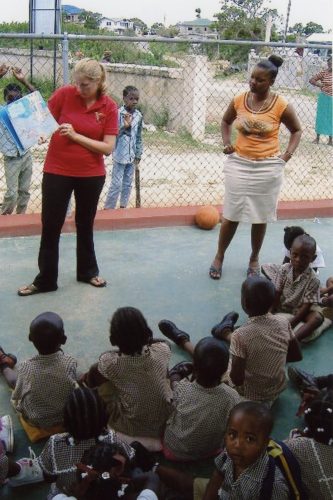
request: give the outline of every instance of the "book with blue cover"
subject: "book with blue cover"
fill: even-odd
[[[0,123],[2,130],[0,144],[0,151],[4,154],[8,154],[8,150],[16,149],[21,156],[32,146],[36,145],[41,137],[48,137],[58,128],[58,124],[48,109],[47,104],[42,97],[38,90],[26,95],[20,99],[0,108]]]

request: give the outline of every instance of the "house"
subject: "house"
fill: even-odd
[[[216,32],[211,27],[213,21],[208,19],[198,18],[196,20],[183,22],[176,24],[179,29],[179,35],[189,37],[216,38]]]
[[[333,33],[313,33],[306,38],[306,43],[310,44],[319,44],[327,46],[327,48],[317,49],[319,48],[313,48],[305,49],[305,54],[311,54],[309,53],[315,54],[320,57],[325,59],[332,53]]]
[[[65,22],[78,23],[84,23],[84,19],[80,19],[80,15],[84,10],[74,6],[70,5],[62,5],[62,11],[64,15],[64,18]]]
[[[111,18],[103,17],[100,22],[99,28],[101,29],[105,29],[111,31],[120,35],[124,33],[125,31],[130,30],[135,30],[135,27],[133,22],[127,19],[113,18]]]

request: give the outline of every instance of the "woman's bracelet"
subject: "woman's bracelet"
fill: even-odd
[[[293,155],[293,153],[292,153],[287,150],[285,153],[287,155],[291,158]]]

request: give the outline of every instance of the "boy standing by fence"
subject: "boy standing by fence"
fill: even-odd
[[[119,128],[119,133],[116,140],[116,145],[113,154],[113,164],[111,184],[107,196],[104,209],[115,209],[120,194],[120,208],[125,208],[127,207],[131,191],[134,171],[141,159],[142,151],[142,123],[143,121],[141,112],[136,109],[139,99],[139,92],[137,88],[133,86],[126,86],[123,91],[123,97],[124,105],[118,110]]]
[[[7,189],[4,198],[1,209],[1,215],[5,215],[13,213],[16,205],[16,213],[21,214],[26,212],[27,207],[30,196],[29,192],[32,174],[32,157],[30,151],[26,151],[22,156],[16,147],[12,143],[7,140],[7,132],[1,126],[1,151],[4,155],[4,166]],[[21,86],[11,83],[4,88],[4,98],[7,105],[19,99],[23,96]],[[30,93],[36,89],[29,83],[20,69],[12,68],[12,75],[27,88]],[[2,64],[0,67],[0,79],[10,70],[8,66]]]

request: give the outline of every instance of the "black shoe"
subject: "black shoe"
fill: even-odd
[[[318,388],[318,383],[317,385],[316,377],[300,369],[299,369],[292,367],[288,367],[288,376],[290,381],[296,386],[299,391],[303,391],[307,388],[309,387],[313,387]]]
[[[224,340],[224,331],[227,329],[232,331],[234,330],[234,326],[239,318],[239,314],[235,311],[231,311],[223,317],[222,321],[214,326],[211,331],[211,334],[216,338],[220,340]]]
[[[147,448],[139,442],[135,441],[130,444],[130,445],[135,451],[135,466],[141,469],[145,472],[150,471],[156,463],[156,460],[154,454],[150,452]]]
[[[173,375],[178,375],[182,379],[187,377],[193,373],[193,364],[192,362],[182,361],[177,364],[172,368],[169,371],[169,375],[170,379]]]
[[[177,326],[172,322],[168,320],[161,320],[158,324],[158,326],[160,330],[167,338],[171,340],[179,346],[181,347],[184,342],[189,341],[190,341],[190,337],[189,334],[177,328]]]

